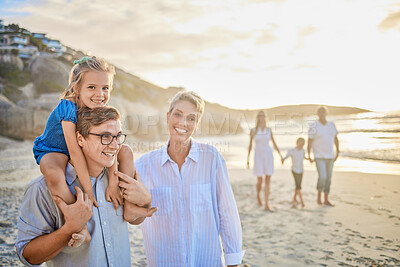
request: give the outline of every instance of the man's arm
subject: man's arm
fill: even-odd
[[[311,155],[311,151],[313,140],[314,139],[308,138],[307,152],[309,161],[312,163]]]
[[[338,157],[340,152],[339,147],[339,141],[337,137],[337,136],[336,134],[334,141],[334,142],[336,149],[336,155],[334,161],[336,161]]]
[[[67,245],[73,233],[79,232],[86,224],[93,215],[92,208],[92,203],[88,196],[82,192],[80,188],[76,187],[77,195],[77,200],[74,204],[68,205],[60,198],[54,198],[54,200],[64,215],[65,219],[65,224],[59,229],[49,234],[39,236],[31,240],[25,247],[23,251],[23,257],[31,264],[37,265],[52,259]]]

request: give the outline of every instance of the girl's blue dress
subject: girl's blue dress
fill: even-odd
[[[76,124],[77,122],[77,108],[76,104],[68,100],[62,99],[55,109],[51,113],[47,121],[45,129],[42,135],[36,138],[35,143],[34,141],[33,151],[37,164],[40,164],[41,159],[44,155],[48,153],[55,152],[62,153],[69,156],[69,153],[64,136],[61,121],[70,121]]]

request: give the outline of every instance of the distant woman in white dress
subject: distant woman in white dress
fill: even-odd
[[[265,184],[264,188],[265,202],[265,210],[273,212],[268,203],[270,190],[270,180],[272,175],[274,171],[274,163],[272,150],[269,144],[270,139],[274,147],[279,154],[281,158],[283,158],[278,147],[277,146],[272,133],[271,128],[267,127],[266,124],[265,114],[263,111],[259,111],[257,115],[256,122],[256,127],[250,130],[250,140],[248,152],[247,162],[247,166],[249,169],[249,159],[252,148],[253,139],[255,140],[254,167],[253,171],[254,175],[258,178],[256,187],[257,191],[257,197],[258,203],[261,207],[262,205],[260,194],[262,186],[262,179],[265,175]]]

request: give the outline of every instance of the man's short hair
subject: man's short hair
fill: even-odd
[[[317,115],[320,111],[324,110],[327,114],[328,112],[328,108],[325,106],[319,106],[317,110]]]
[[[83,137],[87,137],[92,127],[100,125],[108,121],[113,120],[120,120],[120,115],[119,111],[115,108],[110,106],[105,106],[103,107],[97,107],[92,109],[85,107],[79,109],[77,115],[77,122],[76,129]]]

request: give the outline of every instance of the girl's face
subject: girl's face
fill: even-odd
[[[265,115],[264,113],[260,113],[257,115],[257,119],[260,126],[264,127],[266,124]]]
[[[185,100],[181,100],[176,103],[174,107],[171,111],[167,113],[167,122],[170,135],[170,140],[181,142],[188,141],[193,134],[196,130],[198,125],[198,117],[199,115],[196,106],[192,103]]]
[[[89,71],[84,74],[82,82],[80,87],[77,92],[78,97],[79,96],[78,103],[77,103],[79,107],[85,107],[92,108],[105,106],[109,100],[111,88],[111,77],[108,73],[104,72],[96,71]]]

